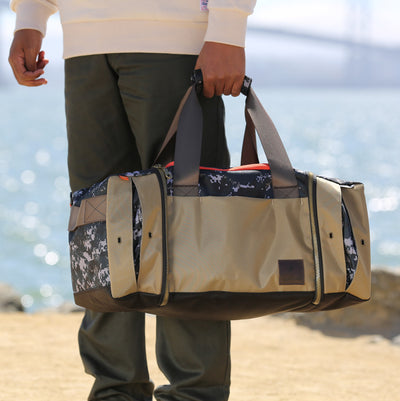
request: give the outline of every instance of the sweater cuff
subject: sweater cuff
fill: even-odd
[[[245,41],[247,25],[247,19],[248,15],[245,11],[209,7],[208,26],[204,41],[216,42],[228,44],[241,47],[245,47]]]
[[[37,30],[41,32],[44,37],[46,33],[47,21],[51,15],[58,11],[55,6],[49,4],[48,6],[38,2],[24,1],[20,1],[12,7],[16,14],[16,20],[15,31],[26,29],[32,29]]]

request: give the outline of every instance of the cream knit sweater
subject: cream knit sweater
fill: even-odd
[[[83,55],[123,52],[140,52],[186,54],[198,54],[205,40],[244,47],[247,19],[254,9],[256,0],[64,0],[11,0],[11,7],[16,13],[16,30],[28,28],[39,30],[45,35],[47,21],[50,15],[59,11],[63,29],[64,45],[64,57],[68,58]]]

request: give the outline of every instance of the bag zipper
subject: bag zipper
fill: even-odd
[[[228,168],[229,169],[223,168],[207,167],[201,166],[199,167],[200,171],[208,171],[206,170],[213,171],[236,172],[239,171],[262,171],[266,170],[270,171],[270,167],[269,164],[265,163],[258,163],[256,164],[252,164],[234,167]],[[164,167],[167,168],[172,167],[174,166],[174,162],[170,162]]]
[[[162,208],[162,261],[162,284],[160,298],[160,306],[165,306],[168,302],[169,295],[168,284],[168,274],[169,270],[168,265],[168,249],[167,226],[167,187],[166,180],[168,172],[160,165],[155,165],[154,168],[160,187],[161,198]]]
[[[313,252],[315,269],[315,297],[312,303],[317,306],[321,301],[322,297],[322,269],[321,248],[319,235],[317,211],[316,202],[316,184],[314,176],[311,172],[308,176],[309,207],[310,211],[311,228],[313,248]]]

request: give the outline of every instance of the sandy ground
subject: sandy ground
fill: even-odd
[[[232,384],[230,401],[250,401],[312,401],[316,400],[331,401],[400,401],[400,347],[386,341],[367,336],[352,338],[329,337],[304,327],[298,326],[290,319],[267,317],[258,319],[232,322]],[[77,313],[65,315],[59,314],[0,314],[0,401],[85,401],[92,382],[91,378],[84,374],[77,348],[76,335],[82,315]],[[149,368],[156,386],[166,382],[157,369],[154,354],[154,327],[155,319],[150,317],[147,321]]]

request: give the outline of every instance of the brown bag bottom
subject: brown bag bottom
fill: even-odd
[[[315,296],[314,292],[299,292],[247,293],[210,292],[206,293],[170,293],[168,304],[164,306],[159,306],[160,300],[160,295],[137,293],[126,296],[117,300],[111,297],[110,289],[102,288],[74,294],[76,304],[100,312],[140,311],[162,316],[166,316],[184,319],[209,320],[236,320],[260,317],[265,315],[282,312],[308,312],[335,309],[365,301],[346,293],[339,293],[324,295],[320,304],[316,306],[312,302]]]

